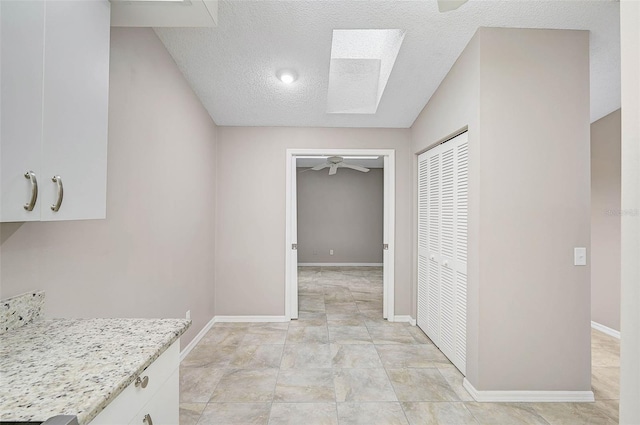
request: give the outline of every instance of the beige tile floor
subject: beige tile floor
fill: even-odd
[[[215,325],[181,364],[180,423],[184,425],[239,424],[289,424],[293,425],[336,424],[392,425],[397,424],[479,424],[498,425],[536,424],[549,425],[616,424],[618,416],[619,342],[595,330],[592,335],[594,403],[475,403],[462,386],[462,375],[418,328],[404,323],[390,323],[382,319],[382,270],[378,268],[304,268],[299,271],[300,319],[289,323],[220,323]]]

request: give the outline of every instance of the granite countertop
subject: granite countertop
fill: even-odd
[[[80,425],[87,424],[130,384],[146,368],[186,331],[191,322],[184,319],[47,319],[36,321],[0,335],[0,421],[43,421],[54,415],[77,415]]]

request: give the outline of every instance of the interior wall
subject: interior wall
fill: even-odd
[[[621,111],[620,109],[591,124],[591,300],[591,320],[618,331],[620,330],[620,275],[621,245]]]
[[[371,169],[366,173],[344,168],[339,169],[335,175],[328,175],[328,169],[302,172],[306,168],[297,168],[297,185],[298,263],[352,263],[381,264],[383,260],[382,246],[383,242],[383,200],[384,178],[383,169]]]
[[[590,261],[584,266],[573,266],[573,247],[585,247],[590,254],[590,150],[589,31],[493,29],[487,28],[481,32],[480,105],[481,114],[480,135],[480,263],[481,311],[479,360],[483,366],[478,377],[479,389],[591,391],[590,296]]]
[[[467,379],[478,390],[541,390],[590,391],[590,266],[573,266],[573,247],[590,247],[589,57],[588,32],[574,31],[480,28],[411,129],[415,154],[467,126],[469,130],[470,160],[467,342]]]
[[[633,0],[622,0],[620,5],[621,21],[621,62],[622,106],[621,110],[622,136],[622,210],[626,212],[622,215],[621,228],[621,355],[620,384],[620,424],[631,425],[640,423],[640,339],[640,251],[640,24],[640,2]]]
[[[313,148],[396,149],[396,219],[395,310],[397,315],[408,315],[411,311],[411,194],[411,173],[410,130],[403,129],[293,128],[289,127],[219,127],[218,158],[217,170],[218,174],[216,244],[219,248],[216,257],[216,315],[262,315],[285,316],[285,194],[286,148]]]
[[[2,299],[35,289],[46,291],[45,313],[46,317],[184,317],[188,309],[194,322],[181,341],[184,347],[213,316],[214,294],[215,167],[217,128],[152,29],[111,28],[107,216],[106,220],[1,224],[1,279]]]
[[[479,258],[480,244],[478,220],[479,202],[480,165],[478,160],[480,144],[479,136],[480,120],[479,102],[480,88],[480,35],[478,31],[470,41],[412,126],[412,148],[415,155],[413,161],[413,246],[417,248],[417,155],[467,128],[470,159],[469,165],[469,195],[468,259],[467,270],[468,274],[467,301],[467,379],[475,384],[478,378],[479,319],[480,315]],[[414,250],[413,262],[413,281],[412,292],[414,296],[412,317],[417,317],[415,297],[417,293],[417,251]]]

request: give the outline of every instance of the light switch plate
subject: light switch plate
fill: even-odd
[[[575,247],[574,250],[574,265],[577,266],[586,266],[587,264],[587,251],[585,247]]]

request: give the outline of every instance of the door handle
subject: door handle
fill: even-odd
[[[444,260],[443,262],[443,266],[448,268],[449,266],[449,262],[448,260]]]
[[[24,177],[30,180],[31,186],[31,196],[29,202],[23,206],[26,211],[32,211],[34,208],[37,201],[38,191],[38,185],[35,173],[32,170],[25,172]]]
[[[52,181],[57,184],[57,200],[55,204],[51,205],[51,209],[53,212],[57,212],[59,210],[63,200],[64,191],[61,176],[55,175],[57,176],[53,176]]]

